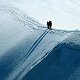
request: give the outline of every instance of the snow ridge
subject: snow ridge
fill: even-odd
[[[19,23],[17,26],[19,26],[19,28],[21,24],[21,30],[22,29],[24,25],[26,27],[30,29],[28,30],[27,28],[26,33],[26,38],[25,40],[27,44],[25,44],[26,46],[22,46],[20,45],[24,45],[25,42],[24,43],[24,38],[22,39],[22,43],[21,43],[18,45],[16,45],[20,48],[18,48],[15,46],[16,47],[12,47],[12,49],[9,54],[10,54],[10,55],[1,60],[2,61],[0,62],[5,64],[0,64],[0,71],[2,67],[2,70],[6,69],[4,70],[7,72],[5,72],[0,73],[1,74],[3,73],[3,77],[1,76],[0,75],[1,80],[5,80],[3,79],[10,80],[23,80],[21,79],[25,77],[24,76],[30,72],[31,69],[31,71],[36,67],[34,66],[38,66],[38,62],[39,64],[42,60],[43,62],[47,56],[51,54],[52,55],[53,55],[55,60],[58,61],[62,60],[61,56],[63,55],[58,55],[58,54],[61,50],[64,51],[63,48],[64,48],[63,44],[65,42],[66,44],[70,44],[68,48],[66,47],[69,45],[65,46],[66,50],[66,54],[67,53],[67,49],[71,51],[71,50],[73,51],[75,50],[76,52],[75,46],[73,49],[73,46],[70,46],[71,44],[69,40],[71,40],[71,42],[76,43],[78,44],[80,40],[80,38],[78,41],[78,39],[80,36],[80,35],[73,35],[78,32],[73,32],[72,30],[72,32],[56,30],[55,29],[53,30],[49,30],[45,28],[46,27],[36,21],[35,20],[35,19],[28,17],[25,13],[18,9],[13,7],[9,6],[0,5],[0,11],[2,10],[9,13],[12,17],[11,18],[15,21]],[[71,33],[72,34],[74,34],[72,35],[77,37],[72,37]],[[55,50],[55,45],[57,49],[58,48],[59,49]],[[12,61],[8,62],[8,60],[10,60]],[[21,51],[20,53],[20,49],[22,49]],[[58,44],[60,43],[63,45]],[[17,58],[20,57],[21,59]],[[23,47],[23,48],[21,48],[19,47]],[[9,53],[7,52],[6,52],[7,54]],[[8,67],[5,66],[9,65],[8,66]],[[24,28],[23,31],[24,33]],[[60,48],[57,47],[59,46]],[[58,52],[57,54],[55,53]],[[54,65],[56,66],[55,63]],[[14,24],[16,25],[16,23]],[[17,29],[19,29],[18,27]],[[75,42],[74,40],[75,38]],[[29,41],[29,45],[28,43]],[[63,43],[61,43],[62,41]],[[12,60],[10,59],[14,59]],[[25,50],[24,48],[25,47]],[[14,48],[16,49],[13,49]],[[16,54],[13,54],[14,53]],[[20,60],[22,61],[19,61]],[[8,70],[9,69],[11,70]]]

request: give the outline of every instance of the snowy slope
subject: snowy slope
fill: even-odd
[[[74,32],[76,33],[70,36],[65,40],[59,44],[54,48],[53,49],[47,57],[36,66],[27,74],[25,76],[22,80],[27,80],[25,79],[30,80],[80,80],[80,32],[76,32],[78,33]]]
[[[47,19],[48,20],[52,20],[53,22],[53,27],[57,29],[61,29],[72,30],[79,29],[80,31],[80,26],[79,28],[80,24],[80,0],[0,0],[0,4],[2,5],[3,4],[13,6],[23,10],[24,12],[32,17],[33,17],[41,22],[41,23],[46,24]]]
[[[24,13],[24,12],[17,8],[10,6],[0,5],[0,38],[0,80],[16,80],[29,79],[24,77],[31,69],[30,75],[34,74],[31,72],[33,71],[34,73],[35,66],[38,66],[38,63],[42,62],[40,61],[45,61],[48,56],[49,58],[49,55],[53,55],[53,53],[58,54],[57,51],[59,51],[60,52],[57,47],[58,46],[63,50],[63,43],[70,44],[69,42],[73,42],[73,44],[77,45],[79,42],[76,40],[72,40],[74,39],[78,39],[79,32],[69,31],[63,31],[52,29],[54,30],[48,30],[45,26],[41,24],[36,21],[34,20],[36,19],[31,18]],[[37,80],[35,76],[37,75],[30,77],[29,80],[33,79],[34,76],[34,80]],[[55,56],[51,56],[55,58],[53,59],[56,60],[56,58]],[[66,54],[67,56],[67,48],[66,50]],[[45,64],[44,62],[43,67]],[[55,64],[52,65],[56,66]],[[43,72],[46,72],[46,68],[45,71]],[[57,50],[55,49],[56,47],[57,49]],[[61,55],[64,56],[66,56],[65,55]],[[62,57],[61,61],[63,59]],[[45,74],[44,74],[45,76],[47,75]],[[42,77],[41,77],[42,79],[44,78]],[[75,48],[74,50],[76,51]],[[51,67],[50,64],[49,66]],[[38,75],[41,76],[43,75]],[[65,54],[64,52],[63,54]],[[54,79],[56,80],[56,78]],[[69,41],[70,40],[72,41]],[[57,70],[57,67],[56,68]]]
[[[24,37],[29,34],[26,34],[27,29],[32,28],[37,29],[39,27],[39,23],[35,22],[36,23],[32,23],[35,21],[33,19],[29,19],[31,18],[26,15],[21,11],[20,10],[13,7],[6,6],[2,5],[0,5],[0,42],[1,46],[0,44],[1,48],[0,49],[1,53],[5,51],[5,49],[6,51],[8,47],[9,49],[9,44],[11,48],[11,46],[15,46],[13,45],[17,43],[15,42],[18,42]],[[27,33],[29,33],[28,31]],[[33,26],[35,27],[32,27]]]

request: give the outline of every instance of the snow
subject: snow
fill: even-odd
[[[52,20],[53,22],[53,28],[60,29],[72,30],[79,29],[80,31],[80,18],[79,20],[80,14],[80,1],[78,0],[19,0],[21,1],[17,0],[0,0],[0,4],[13,6],[22,10],[27,14],[32,17],[36,19],[41,22],[41,23],[45,25],[47,21],[48,20]]]
[[[1,53],[5,52],[6,49],[7,51],[7,47],[8,49],[10,45],[10,47],[13,46],[18,42],[23,39],[23,36],[24,38],[27,34],[27,37],[31,34],[33,33],[31,33],[28,31],[27,30],[27,29],[31,31],[33,29],[28,29],[31,27],[35,29],[36,28],[37,30],[38,26],[37,28],[38,24],[38,22],[36,25],[36,21],[34,25],[33,22],[34,22],[32,18],[30,21],[28,16],[27,18],[27,15],[26,15],[19,10],[16,9],[12,7],[2,5],[1,7],[0,5],[0,15],[1,13],[0,17],[1,15],[0,19],[1,17],[0,22],[0,27],[1,25],[0,30],[0,42],[1,46],[0,44],[1,48],[1,50],[0,48]],[[29,32],[30,34],[28,36],[28,34]],[[32,25],[35,27],[30,26]],[[28,24],[28,28],[27,26]],[[4,23],[6,24],[3,24]]]
[[[25,79],[32,80],[54,80],[52,79],[57,80],[79,80],[80,78],[80,45],[76,43],[75,42],[75,38],[73,37],[77,36],[75,37],[78,37],[77,43],[78,41],[79,43],[80,39],[79,41],[80,37],[78,35],[79,33],[80,35],[80,31],[78,34],[76,32],[74,35],[74,36],[69,36],[69,38],[67,38],[67,39],[63,41],[59,44],[53,48],[53,49],[45,59],[44,59],[32,69],[29,71],[29,73],[24,76],[22,80],[27,80]],[[74,40],[74,41],[73,43],[73,38]]]
[[[76,71],[76,70],[79,66],[80,61],[79,60],[80,54],[79,56],[80,50],[80,32],[78,31],[71,31],[57,30],[55,29],[49,30],[43,25],[37,21],[33,18],[30,17],[23,12],[24,11],[15,6],[8,4],[9,3],[5,0],[1,0],[4,5],[0,5],[0,80],[24,80],[29,78],[29,80],[33,80],[34,77],[34,80],[54,80],[60,80],[69,79],[69,80],[73,78],[72,76],[75,75]],[[40,74],[38,74],[37,75],[36,70],[40,70]],[[14,1],[15,3],[20,2],[20,1],[16,0],[14,0]],[[48,77],[48,71],[50,74],[50,78],[46,78]],[[64,72],[67,75],[65,76],[64,76]],[[67,72],[70,70],[70,73]],[[76,67],[75,65],[74,63],[76,63]],[[14,2],[13,1],[11,1],[9,2]],[[23,4],[25,0],[23,2],[22,0]],[[79,62],[79,63],[77,62],[78,60]],[[67,63],[70,62],[69,64]],[[34,74],[35,71],[35,76]],[[56,60],[56,64],[55,62]],[[72,67],[73,65],[73,69]],[[54,72],[54,76],[53,74]],[[63,75],[64,77],[62,77]],[[70,75],[70,79],[69,77]]]

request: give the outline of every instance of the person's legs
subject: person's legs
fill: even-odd
[[[50,30],[50,25],[49,28]]]
[[[49,30],[49,25],[48,28]]]
[[[49,29],[52,29],[50,25]]]
[[[48,28],[49,30],[49,25]]]

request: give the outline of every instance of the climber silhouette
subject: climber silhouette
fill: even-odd
[[[47,21],[47,27],[48,29],[52,29],[52,21],[48,20],[50,21]]]

